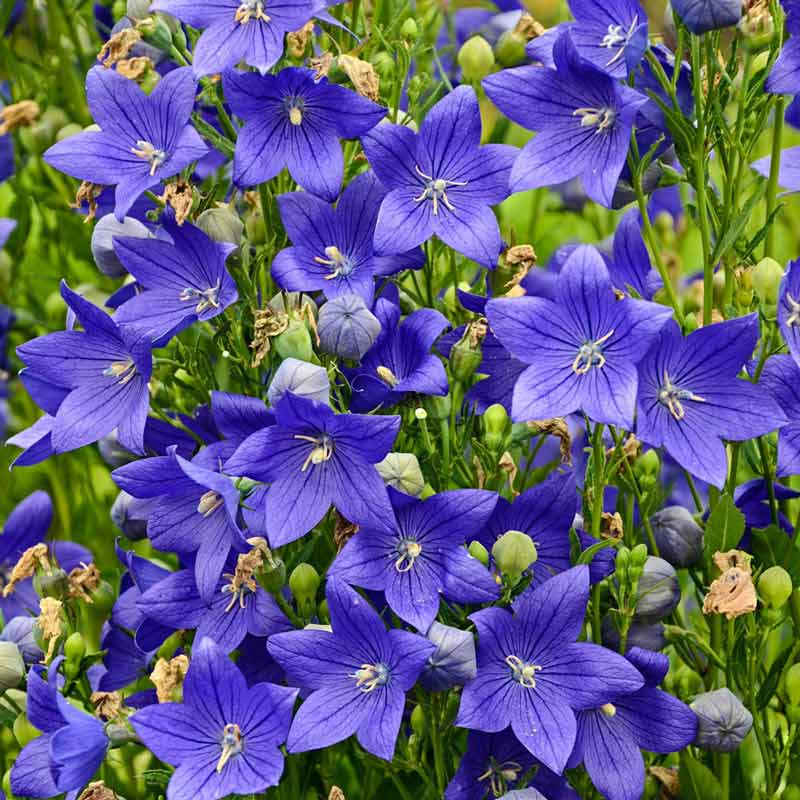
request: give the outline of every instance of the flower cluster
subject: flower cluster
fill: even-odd
[[[800,456],[800,265],[775,261],[791,244],[778,188],[800,189],[800,148],[783,149],[786,127],[796,126],[800,28],[797,2],[674,1],[665,21],[637,1],[569,0],[569,21],[539,20],[513,0],[481,9],[312,0],[131,0],[119,21],[98,6],[96,28],[106,42],[85,74],[86,110],[71,85],[72,114],[89,126],[63,124],[36,152],[38,104],[15,89],[0,114],[9,164],[17,221],[0,227],[14,254],[58,213],[92,236],[60,269],[60,287],[40,313],[0,305],[0,425],[14,450],[9,496],[20,499],[0,533],[0,703],[8,796],[100,800],[121,797],[425,798],[450,800],[681,797],[798,797],[800,704],[800,553],[796,542]],[[49,180],[57,193],[79,180],[72,211],[54,210],[52,197],[22,208],[28,181]],[[58,11],[50,20],[79,51],[84,33]],[[76,512],[96,521],[77,532]]]

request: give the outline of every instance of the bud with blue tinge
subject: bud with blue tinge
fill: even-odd
[[[147,517],[145,511],[147,501],[142,501],[133,497],[125,491],[121,491],[115,500],[111,508],[110,514],[113,524],[128,538],[135,541],[145,539],[147,530]]]
[[[231,243],[238,246],[241,241],[244,231],[244,224],[239,216],[228,206],[205,209],[196,220],[196,225],[214,241]]]
[[[412,453],[406,453],[390,452],[382,461],[375,465],[378,472],[387,485],[405,494],[413,496],[420,496],[425,486],[425,481],[417,457]]]
[[[704,546],[704,534],[702,529],[688,510],[680,506],[669,506],[653,514],[650,519],[659,555],[675,567],[682,568],[691,566],[699,562],[702,557]]]
[[[752,714],[728,688],[722,688],[698,696],[689,706],[698,717],[698,727],[695,744],[704,749],[721,752],[732,752],[738,748],[751,729],[753,721]]]
[[[287,391],[295,395],[326,404],[330,404],[330,383],[327,372],[323,367],[306,361],[290,357],[283,361],[278,368],[270,384],[267,394],[269,403],[273,408]]]
[[[664,626],[659,622],[651,623],[634,620],[629,627],[626,640],[626,649],[637,647],[648,650],[655,651],[662,650],[667,644]],[[614,650],[619,650],[621,642],[621,636],[612,616],[606,616],[602,623],[602,640],[604,645]]]
[[[427,639],[436,645],[436,650],[429,658],[419,679],[421,686],[430,691],[444,691],[455,686],[463,685],[474,677],[477,671],[474,637],[471,632],[448,626],[435,621],[428,630]]]
[[[119,223],[114,214],[107,214],[100,219],[95,226],[91,238],[91,249],[93,257],[98,268],[104,275],[114,278],[121,278],[127,275],[127,271],[117,256],[114,247],[114,239],[118,237],[145,238],[153,238],[152,234],[146,226],[137,219],[130,217],[125,217],[123,221]]]
[[[347,359],[360,360],[370,348],[381,331],[381,323],[367,307],[362,298],[354,294],[347,294],[328,300],[319,310],[318,331],[322,349],[326,352]]]
[[[668,562],[661,558],[653,556],[648,556],[638,582],[636,612],[635,616],[639,619],[645,618],[649,620],[658,619],[668,616],[677,606],[680,600],[680,587],[675,570]]]

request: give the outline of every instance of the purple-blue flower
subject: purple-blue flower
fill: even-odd
[[[768,390],[783,411],[789,422],[780,428],[778,435],[778,445],[776,471],[778,477],[800,474],[800,368],[791,355],[781,354],[770,357],[766,360],[758,383]]]
[[[134,203],[144,191],[179,173],[193,162],[203,157],[210,149],[190,123],[196,92],[196,83],[190,68],[175,69],[161,79],[151,94],[146,95],[135,81],[126,79],[118,71],[94,66],[87,75],[86,84],[87,102],[100,131],[85,131],[58,142],[47,150],[43,157],[49,165],[76,178],[101,185],[116,186],[115,213],[121,222]],[[205,4],[192,3],[197,8]]]
[[[574,177],[581,177],[587,195],[600,204],[610,208],[619,177],[627,159],[631,133],[638,113],[649,98],[629,88],[580,57],[568,31],[557,39],[553,53],[556,68],[525,66],[502,71],[485,79],[483,85],[489,97],[508,118],[537,134],[522,150],[513,167],[510,186],[513,192],[560,184]]]
[[[61,295],[85,330],[56,332],[29,341],[17,348],[17,354],[26,366],[31,380],[25,384],[34,401],[53,418],[48,430],[51,449],[57,453],[73,450],[96,441],[116,429],[120,444],[136,454],[144,451],[144,432],[149,406],[149,383],[152,367],[150,340],[124,325],[118,325],[111,317],[71,290],[62,280]]]
[[[671,314],[670,308],[631,298],[616,300],[606,264],[597,250],[590,246],[580,246],[569,256],[559,276],[554,300],[532,297],[491,300],[487,305],[487,315],[492,329],[502,345],[514,356],[528,365],[515,384],[512,405],[512,418],[517,421],[562,417],[582,409],[593,421],[632,428],[637,388],[636,364]]]
[[[380,125],[362,138],[364,150],[378,178],[389,191],[381,205],[376,226],[374,244],[376,253],[387,254],[411,250],[435,235],[455,250],[489,268],[494,268],[503,245],[498,223],[490,207],[504,201],[509,193],[508,180],[517,149],[506,145],[481,145],[481,120],[477,98],[472,87],[460,86],[444,97],[427,113],[417,135],[408,127],[387,123]]]
[[[763,435],[787,423],[786,417],[767,389],[736,377],[744,365],[750,359],[759,336],[758,316],[753,314],[703,327],[684,338],[675,323],[670,322],[661,331],[659,338],[639,364],[639,393],[637,403],[637,437],[653,447],[664,447],[681,466],[697,477],[720,488],[724,486],[727,475],[727,458],[723,440],[740,441]]]
[[[578,728],[575,747],[568,766],[576,766],[582,761],[596,788],[609,800],[639,800],[643,795],[645,783],[645,766],[641,750],[659,753],[673,753],[693,743],[697,728],[697,719],[693,711],[681,701],[656,687],[664,678],[669,668],[669,659],[664,655],[632,647],[625,656],[645,678],[645,685],[639,690],[598,707],[581,711],[578,715]]]
[[[375,255],[373,237],[379,209],[386,192],[371,170],[355,178],[347,185],[335,209],[319,198],[305,192],[293,192],[279,196],[278,201],[283,225],[293,245],[280,251],[272,262],[271,273],[278,285],[287,290],[309,292],[322,291],[328,299],[347,294],[358,294],[370,308],[373,302],[375,277],[385,276],[402,270],[420,268],[424,262],[423,252],[419,248],[391,255]]]
[[[800,364],[800,260],[796,260],[789,263],[780,284],[777,311],[777,321],[782,335],[791,355],[799,366]]]
[[[582,629],[589,592],[589,569],[579,565],[525,592],[514,603],[515,614],[498,607],[486,608],[471,615],[479,634],[477,677],[464,687],[456,725],[489,733],[503,731],[510,725],[518,739],[538,760],[555,772],[562,772],[573,749],[577,732],[576,711],[600,706],[641,688],[644,682],[638,671],[620,655],[595,644],[576,641]]]
[[[172,213],[164,214],[162,222],[164,230],[171,238],[171,242],[156,238],[118,237],[114,238],[114,251],[123,265],[143,289],[121,305],[114,315],[118,323],[126,324],[162,344],[195,321],[207,321],[220,314],[239,298],[236,285],[224,266],[227,258],[235,248],[233,244],[215,242],[201,230],[188,222],[177,226]]]
[[[253,434],[244,441],[225,465],[226,473],[245,476],[270,484],[266,494],[266,531],[272,547],[278,547],[301,537],[315,526],[333,505],[349,520],[362,526],[389,527],[392,514],[387,490],[374,465],[381,461],[390,450],[398,431],[400,418],[396,416],[372,416],[356,414],[337,414],[327,405],[286,393],[275,407],[276,424]]]
[[[388,762],[392,759],[404,711],[406,694],[415,683],[428,657],[436,647],[422,636],[397,629],[387,631],[380,617],[363,597],[339,580],[329,580],[326,593],[333,631],[307,629],[272,635],[268,641],[268,649],[273,658],[284,668],[290,683],[310,692],[294,717],[287,741],[287,749],[291,753],[320,749],[344,740],[354,734],[363,748]]]
[[[325,9],[325,3],[314,0],[216,0],[212,2],[198,2],[194,0],[157,0],[151,6],[151,11],[163,11],[176,17],[186,24],[203,31],[195,46],[193,54],[193,70],[198,77],[222,72],[242,61],[265,74],[284,53],[284,37],[287,32],[298,30],[319,11]]]
[[[354,139],[367,133],[386,115],[385,108],[340,85],[329,83],[327,78],[316,79],[313,70],[290,66],[275,75],[260,75],[250,72],[229,71],[222,77],[226,99],[234,113],[246,122],[238,134],[234,156],[233,179],[237,186],[254,186],[274,178],[285,166],[299,186],[331,203],[339,194],[344,172],[344,162],[339,138]]]
[[[395,518],[388,522],[388,528],[375,529],[364,526],[347,543],[330,568],[330,573],[348,583],[372,590],[383,590],[389,606],[399,617],[422,631],[427,631],[439,612],[440,594],[447,600],[458,603],[490,603],[499,596],[499,588],[494,578],[484,566],[467,552],[465,543],[478,537],[480,531],[487,522],[497,501],[496,493],[480,490],[465,489],[442,492],[422,501],[390,489]]]
[[[258,794],[279,783],[285,760],[281,751],[290,723],[297,690],[268,683],[259,683],[249,687],[239,669],[212,640],[205,638],[192,648],[190,664],[183,686],[183,703],[158,703],[139,710],[130,719],[132,726],[147,748],[163,761],[176,767],[167,789],[167,800],[216,800],[231,794],[246,795]]]
[[[672,0],[671,4],[674,11],[693,34],[699,35],[712,31],[735,25],[740,19],[742,15],[742,0]]]
[[[350,408],[354,411],[363,412],[395,406],[410,393],[439,396],[446,395],[448,390],[447,376],[441,359],[431,352],[432,345],[449,323],[442,314],[434,309],[423,308],[413,312],[400,322],[401,307],[389,300],[381,299],[376,302],[375,313],[381,323],[381,332],[371,348],[363,357],[359,367],[342,369],[352,388]]]

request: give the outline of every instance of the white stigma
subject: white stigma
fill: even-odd
[[[540,665],[531,664],[523,661],[516,655],[510,655],[505,658],[506,663],[511,669],[513,679],[526,688],[536,688],[535,674],[543,669]]]
[[[116,379],[119,384],[126,385],[136,374],[136,369],[131,359],[127,361],[121,361],[113,362],[103,371],[103,375],[107,377],[112,377]]]
[[[432,200],[434,216],[438,216],[440,202],[446,208],[451,211],[455,211],[455,208],[447,197],[447,189],[450,187],[463,187],[467,185],[468,181],[454,181],[441,178],[435,178],[423,172],[416,164],[415,169],[417,173],[424,181],[424,188],[422,192],[418,197],[414,198],[414,202],[422,202],[426,200]]]
[[[150,166],[150,175],[153,176],[155,172],[167,159],[167,155],[165,151],[157,148],[149,142],[144,140],[138,140],[135,147],[131,148],[131,152],[135,155],[149,162]]]
[[[597,108],[584,107],[576,109],[572,115],[581,118],[580,123],[581,127],[591,127],[596,129],[596,133],[602,133],[614,127],[618,115],[616,110],[609,107]]]
[[[203,290],[190,287],[184,288],[178,298],[182,301],[198,301],[194,311],[199,314],[208,308],[219,308],[219,302],[220,280],[216,285]]]
[[[317,437],[295,434],[293,438],[311,443],[314,446],[301,467],[301,471],[304,472],[312,465],[317,465],[329,460],[333,456],[334,444],[330,437],[326,434]]]
[[[239,754],[243,748],[243,741],[241,731],[238,725],[230,723],[224,726],[221,744],[223,748],[216,766],[216,771],[220,773],[231,757]]]
[[[581,375],[588,373],[594,367],[602,369],[607,362],[602,350],[602,345],[611,338],[614,333],[614,329],[599,339],[591,342],[587,342],[581,345],[572,365],[572,369],[576,374]]]
[[[263,0],[244,0],[237,8],[234,16],[234,20],[242,25],[249,23],[251,19],[260,20],[264,22],[269,22],[270,18],[264,11],[264,4]]]
[[[663,405],[667,407],[674,419],[679,421],[685,417],[685,411],[682,401],[689,400],[702,403],[706,402],[705,399],[694,394],[691,390],[679,388],[673,384],[668,374],[665,369],[663,383],[659,390],[658,397],[658,401]]]

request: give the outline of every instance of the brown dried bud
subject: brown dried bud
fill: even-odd
[[[639,456],[641,452],[642,446],[641,442],[636,438],[634,434],[630,434],[622,445],[622,457],[627,460],[632,464]],[[616,456],[617,446],[609,448],[606,452],[607,459],[611,459]]]
[[[262,538],[263,545],[259,544],[246,553],[240,553],[237,558],[237,563],[234,573],[224,573],[223,577],[229,582],[222,588],[222,593],[228,593],[232,595],[226,611],[232,610],[238,601],[241,608],[245,608],[245,595],[256,591],[257,585],[254,575],[263,565],[267,557],[271,558],[271,554]]]
[[[8,582],[3,591],[3,597],[8,597],[14,590],[17,584],[26,579],[31,577],[35,574],[37,567],[47,571],[51,571],[51,565],[48,556],[48,546],[42,542],[25,550],[22,554],[13,568]]]
[[[95,219],[97,208],[96,199],[104,189],[103,185],[92,183],[88,181],[82,181],[76,193],[75,200],[70,206],[72,208],[80,209],[84,203],[88,204],[88,213],[84,220],[85,224]]]
[[[140,31],[133,27],[129,27],[120,30],[109,38],[98,53],[97,59],[108,69],[127,57],[132,49],[142,38]]]
[[[298,30],[288,33],[286,37],[287,48],[290,55],[295,58],[300,58],[302,57],[313,34],[314,25],[314,21],[309,21],[303,27]]]
[[[62,623],[61,616],[62,604],[59,600],[49,597],[45,597],[40,600],[40,613],[37,620],[37,625],[41,633],[43,639],[48,645],[44,660],[45,664],[49,662],[54,654],[56,645],[62,633]]]
[[[333,786],[330,791],[328,796],[328,800],[346,800],[345,794],[342,789],[337,786]]]
[[[186,220],[191,212],[194,201],[194,194],[192,185],[184,180],[180,179],[176,181],[167,184],[163,195],[160,199],[164,204],[172,207],[175,213],[175,218],[178,225],[182,225]]]
[[[123,710],[123,699],[121,693],[117,691],[110,692],[96,691],[89,696],[95,712],[95,716],[106,721],[117,720],[124,717]]]
[[[358,93],[376,102],[380,100],[379,89],[379,78],[375,69],[371,63],[359,59],[351,55],[343,54],[338,57],[338,64],[347,75]]]
[[[96,565],[93,563],[88,565],[82,564],[71,571],[68,577],[68,596],[72,598],[78,598],[90,604],[93,603],[90,593],[96,590],[100,584],[101,580],[101,575],[99,570]]]
[[[168,660],[159,658],[150,676],[151,681],[155,686],[159,704],[176,701],[177,691],[182,687],[184,678],[189,667],[189,658],[182,654]]]
[[[345,518],[340,512],[336,511],[333,537],[337,548],[337,552],[341,551],[352,536],[356,534],[359,530],[359,526]]]
[[[278,336],[288,328],[290,320],[289,315],[285,312],[278,312],[268,306],[265,308],[254,311],[254,337],[249,346],[255,351],[252,362],[252,367],[256,368],[260,365],[271,349],[270,339]]]
[[[36,120],[40,112],[40,107],[35,101],[29,100],[24,100],[17,103],[8,105],[0,109],[0,135],[5,135],[19,127],[26,126]]]
[[[572,445],[569,429],[564,418],[554,418],[546,420],[535,420],[527,423],[532,430],[542,433],[555,436],[559,439],[561,460],[563,464],[572,465],[571,445]]]
[[[498,466],[502,472],[507,473],[508,483],[514,494],[519,494],[513,490],[514,483],[518,472],[518,467],[510,453],[506,450],[502,455],[498,463]]]
[[[621,515],[617,512],[610,513],[608,512],[602,512],[601,516],[600,535],[602,539],[622,540],[624,534],[623,523]]]
[[[122,75],[127,79],[137,81],[151,71],[154,67],[152,60],[146,56],[142,56],[118,61],[116,67],[118,73]]]
[[[725,553],[719,552],[714,554],[714,562],[723,573],[711,585],[703,603],[703,614],[724,614],[728,620],[755,611],[757,604],[757,593],[753,583],[750,564],[751,556],[741,551],[731,550]]]
[[[77,800],[119,800],[119,796],[101,780],[89,783],[79,796]]]
[[[661,784],[662,790],[660,796],[660,800],[671,800],[680,796],[680,791],[679,772],[677,768],[654,766],[649,769],[650,774]]]
[[[476,474],[477,489],[483,489],[486,482],[486,474],[482,464],[476,453],[473,457],[473,464]]]
[[[514,32],[529,41],[541,36],[546,32],[546,28],[530,14],[524,13],[520,18],[515,27]]]
[[[308,62],[310,68],[315,71],[314,79],[318,80],[324,77],[327,77],[332,67],[334,58],[333,54],[329,52],[324,52],[318,57],[310,58]]]
[[[526,244],[512,246],[506,251],[504,256],[506,264],[514,266],[519,265],[530,268],[537,262],[537,255],[535,250],[532,245]]]

